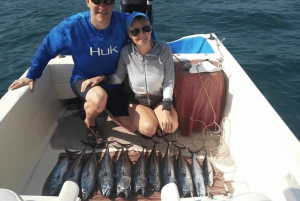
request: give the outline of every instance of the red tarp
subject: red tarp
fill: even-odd
[[[185,63],[191,63],[192,66],[200,62],[200,60],[193,60],[191,61],[181,61],[175,63],[175,75],[174,98],[175,107],[178,114],[179,122],[179,127],[182,131],[182,135],[186,136],[190,136],[192,131],[203,131],[203,129],[210,130],[216,130],[215,121],[219,125],[222,118],[222,113],[225,103],[225,85],[223,73],[222,71],[211,73],[206,72],[198,74],[191,74],[187,71],[182,68]],[[207,92],[206,96],[205,88]]]

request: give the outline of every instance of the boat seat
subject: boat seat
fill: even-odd
[[[201,35],[195,34],[197,35],[194,35],[183,37],[177,40],[169,42],[167,42],[171,48],[173,54],[210,54],[214,53],[214,51],[211,46],[203,36]]]
[[[19,195],[12,191],[7,189],[1,189],[0,187],[0,200],[7,201],[81,201],[81,200],[78,196],[79,192],[79,188],[77,184],[74,182],[70,181],[66,181],[64,184],[58,197],[52,196],[37,196],[23,195]]]
[[[0,188],[0,198],[1,198],[0,200],[11,201],[24,201],[21,197],[14,192],[10,190],[6,189]]]
[[[73,92],[71,88],[70,82],[70,78],[71,76],[74,63],[71,56],[69,55],[67,56],[59,57],[53,58],[55,59],[50,60],[47,67],[50,68],[51,73],[57,95],[60,100],[64,100],[69,99],[76,98],[76,96]]]

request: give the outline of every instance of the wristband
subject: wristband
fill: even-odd
[[[163,106],[162,110],[164,110],[171,111],[171,107],[172,101],[166,100],[168,101],[164,101],[163,104]]]

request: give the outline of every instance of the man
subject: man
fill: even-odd
[[[135,127],[128,116],[127,105],[127,97],[123,90],[122,85],[107,85],[99,83],[105,78],[99,75],[108,75],[114,73],[116,68],[122,46],[128,42],[128,35],[126,32],[126,23],[127,13],[122,13],[112,10],[115,4],[115,0],[86,0],[86,4],[91,10],[70,16],[64,20],[59,24],[47,35],[38,49],[29,69],[26,77],[16,80],[9,86],[9,90],[13,90],[28,84],[31,92],[33,92],[36,79],[40,78],[44,69],[49,61],[64,51],[68,51],[72,56],[74,64],[70,81],[73,92],[84,101],[84,107],[86,114],[84,122],[86,126],[88,141],[100,146],[103,142],[96,120],[96,117],[106,108],[113,120],[131,131],[135,131]]]

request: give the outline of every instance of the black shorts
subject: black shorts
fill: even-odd
[[[133,91],[130,91],[129,98],[129,104],[136,104],[136,105],[140,104],[150,108],[153,110],[163,101],[161,100],[159,100],[155,102],[151,105],[150,106],[143,104],[137,100]]]
[[[124,92],[124,86],[123,84],[115,85],[115,89],[111,90],[106,90],[103,86],[103,85],[99,83],[98,86],[102,87],[107,93],[108,95],[108,99],[106,104],[106,108],[114,117],[123,116],[129,116],[128,109],[128,94]],[[76,82],[72,87],[72,89],[76,96],[80,98],[81,100],[85,102],[85,98],[87,93],[91,88],[91,86],[88,86],[84,93],[81,92],[81,88],[82,82],[86,80],[87,79],[81,79]]]

